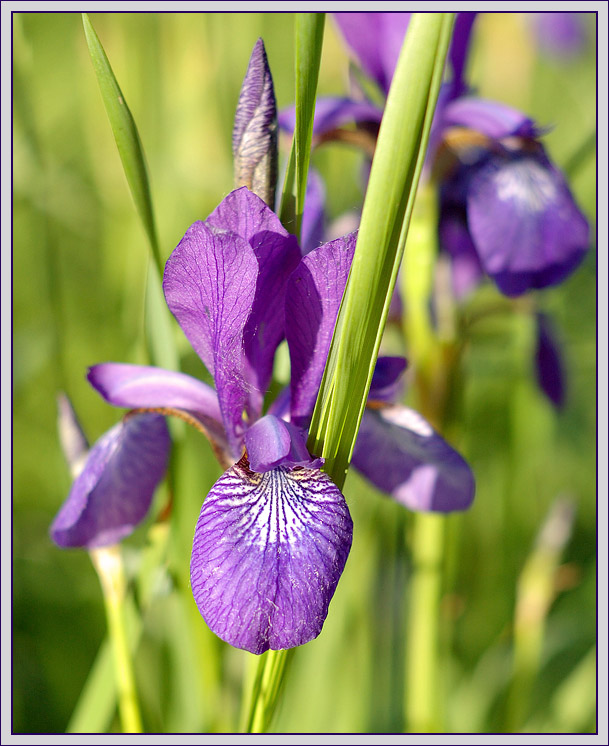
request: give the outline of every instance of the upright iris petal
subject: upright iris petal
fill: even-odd
[[[235,234],[211,229],[200,221],[191,226],[178,246],[167,261],[163,286],[168,305],[192,345],[214,377],[221,409],[230,443],[236,451],[245,428],[242,415],[246,407],[248,382],[245,377],[242,349],[243,332],[250,313],[255,293],[258,264],[250,245]]]
[[[243,329],[243,347],[248,366],[249,395],[253,411],[259,413],[262,402],[262,396],[268,387],[272,373],[273,360],[276,349],[284,334],[284,306],[287,280],[300,261],[301,253],[296,239],[285,230],[278,217],[254,194],[244,187],[230,193],[207,219],[206,225],[223,230],[229,230],[247,242],[253,251],[257,261],[254,296],[250,304],[249,316]]]
[[[386,13],[335,13],[334,18],[349,46],[353,51],[365,71],[374,79],[385,94],[388,92],[404,37],[410,20],[411,13],[402,13],[388,12]]]
[[[290,278],[286,300],[286,337],[288,342],[292,367],[291,384],[291,405],[292,421],[297,425],[307,428],[312,413],[330,344],[338,311],[355,250],[356,234],[354,233],[330,242],[310,252],[301,262]]]
[[[191,563],[191,584],[197,606],[210,628],[220,637],[235,646],[259,655],[269,649],[282,649],[304,644],[320,634],[332,597],[348,556],[352,538],[352,522],[343,496],[327,475],[317,469],[280,467],[262,474],[251,471],[243,459],[220,477],[204,502],[196,528]]]

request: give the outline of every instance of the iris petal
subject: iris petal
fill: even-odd
[[[82,471],[75,481],[69,495],[52,524],[50,531],[52,539],[61,547],[97,547],[113,544],[128,535],[147,513],[155,490],[165,471],[170,447],[170,441],[165,419],[160,415],[144,414],[130,417],[110,430],[98,440],[89,453]]]
[[[463,127],[483,134],[492,139],[500,139],[512,136],[517,136],[530,138],[535,137],[537,130],[532,120],[521,112],[504,104],[489,100],[466,96],[457,99],[447,104],[443,110],[443,123],[445,127],[454,126]]]
[[[226,431],[233,450],[238,452],[245,425],[242,418],[253,382],[248,379],[243,353],[243,338],[245,326],[253,304],[258,273],[258,262],[250,245],[236,234],[216,231],[199,221],[191,226],[178,246],[167,261],[163,283],[167,303],[190,342],[214,378]]]
[[[587,221],[576,205],[562,174],[552,166],[539,145],[539,150],[531,153],[508,153],[494,154],[472,173],[467,196],[468,227],[484,269],[494,280],[501,291],[508,296],[516,296],[530,289],[539,289],[562,282],[579,264],[588,249],[589,231]]]
[[[286,299],[286,337],[288,342],[292,367],[291,386],[291,421],[301,427],[307,427],[319,388],[339,308],[354,252],[357,234],[353,233],[325,244],[312,251],[305,257],[290,277]]]
[[[364,124],[362,123],[380,124],[383,113],[382,109],[369,101],[357,101],[342,97],[324,97],[316,99],[313,127],[313,134],[318,137],[330,131],[349,123]],[[292,106],[281,111],[279,115],[279,125],[286,131],[292,133],[295,127],[295,107]]]
[[[384,93],[388,92],[404,37],[410,20],[411,13],[367,13],[334,13],[334,19],[347,43],[357,57],[362,67],[378,84]]]
[[[210,386],[188,375],[151,366],[143,366],[119,363],[102,363],[90,368],[87,376],[90,383],[106,401],[115,406],[129,408],[170,408],[183,411],[192,415],[199,421],[215,444],[223,451],[228,450],[217,394]],[[233,454],[233,458],[238,457],[240,450]]]
[[[369,393],[369,398],[378,401],[392,401],[396,400],[403,386],[402,375],[407,366],[406,358],[400,357],[382,356],[377,359],[374,370]]]
[[[289,469],[282,467],[262,474],[252,473],[244,459],[217,480],[203,505],[195,532],[191,564],[191,585],[199,610],[209,626],[217,635],[234,646],[259,655],[269,649],[282,649],[304,644],[319,634],[350,549],[352,537],[352,521],[343,496],[327,475],[316,469]]]
[[[560,408],[564,405],[565,397],[565,380],[564,365],[560,349],[551,320],[546,314],[538,313],[536,317],[536,340],[535,359],[537,380],[541,389],[556,407]]]
[[[271,414],[267,414],[248,429],[245,435],[245,444],[251,470],[258,472],[266,472],[278,466],[305,466],[309,468],[320,468],[324,461],[310,456],[306,447],[306,435],[305,431]]]
[[[375,485],[411,510],[447,512],[467,509],[473,500],[475,488],[473,475],[466,461],[415,411],[400,405],[396,405],[377,410],[365,410],[353,455],[352,464]]]
[[[249,244],[258,262],[255,290],[248,319],[243,332],[243,346],[249,366],[248,378],[255,387],[250,393],[252,410],[258,415],[262,404],[262,397],[270,382],[275,351],[284,334],[284,305],[287,280],[301,259],[301,253],[295,238],[287,232],[275,214],[259,197],[244,187],[230,193],[207,219],[206,226],[231,231]]]

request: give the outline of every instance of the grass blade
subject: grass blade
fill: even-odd
[[[325,17],[325,13],[300,13],[296,15],[295,28],[295,127],[291,151],[285,178],[280,213],[280,217],[286,229],[300,237],[310,157],[316,94],[321,56]]]
[[[354,259],[338,318],[310,430],[309,447],[326,458],[326,469],[340,487],[343,483],[362,415],[402,255],[419,178],[423,163],[452,29],[453,14],[413,14],[393,79],[375,151]]]
[[[119,152],[132,196],[146,232],[161,277],[163,271],[155,225],[147,171],[143,150],[135,122],[113,72],[104,50],[87,14],[83,13],[83,25],[90,54],[102,96]]]
[[[150,245],[154,264],[149,270],[146,291],[146,333],[150,357],[153,363],[165,368],[178,369],[178,361],[172,334],[171,321],[164,299],[160,284],[163,276],[163,263],[160,254],[145,158],[136,125],[104,50],[87,14],[83,13],[83,23],[88,46],[102,96],[132,196]]]

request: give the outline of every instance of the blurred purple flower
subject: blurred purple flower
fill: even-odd
[[[321,468],[323,460],[310,455],[306,447],[307,432],[355,246],[355,234],[321,245],[303,258],[294,237],[288,234],[272,211],[246,187],[231,192],[206,221],[193,223],[167,262],[163,285],[168,306],[214,379],[216,390],[187,375],[149,367],[109,363],[93,366],[88,380],[112,405],[165,413],[179,412],[197,421],[210,437],[223,464],[233,463],[214,485],[202,507],[195,531],[191,564],[191,584],[198,608],[212,630],[227,642],[255,653],[300,645],[318,636],[351,547],[352,524],[345,498]],[[370,480],[413,509],[446,511],[466,508],[474,497],[473,477],[465,461],[415,413],[385,401],[395,393],[405,362],[389,358],[380,360],[370,394],[387,412],[365,414],[369,439],[383,438],[377,460],[362,456],[359,468]],[[147,489],[158,481],[166,435],[151,430],[143,439],[134,429],[143,417],[162,421],[158,414],[138,414],[127,418],[118,428],[130,450],[112,430],[80,475],[83,482],[106,479],[109,449],[118,453],[111,477],[126,482],[145,479]],[[291,389],[280,396],[263,416],[263,396],[270,382],[275,351],[285,334],[292,362]],[[117,501],[103,490],[90,509],[100,521],[105,513],[104,499]],[[60,515],[75,512],[81,491],[75,487]],[[391,468],[391,481],[382,473]]]
[[[582,51],[587,41],[587,37],[584,18],[585,13],[567,12],[539,12],[526,14],[526,18],[530,20],[536,38],[541,49],[552,56],[570,58]]]
[[[516,296],[532,289],[539,289],[560,283],[580,264],[588,248],[589,228],[586,219],[577,206],[562,174],[550,161],[537,136],[535,125],[528,117],[504,105],[471,97],[464,97],[448,103],[441,114],[445,141],[456,159],[441,181],[439,234],[441,246],[455,261],[454,289],[458,297],[469,290],[483,272],[492,278],[501,292],[508,296]]]
[[[580,264],[588,248],[589,230],[586,219],[577,206],[562,174],[550,161],[539,139],[540,132],[532,120],[523,114],[502,104],[469,96],[464,74],[475,13],[458,13],[449,54],[451,78],[442,88],[431,132],[425,173],[440,178],[439,236],[441,248],[449,254],[453,262],[453,289],[459,298],[475,287],[484,275],[490,276],[502,293],[511,296],[560,283]],[[346,41],[363,68],[387,94],[410,13],[337,13],[335,19]],[[314,133],[318,139],[338,137],[334,131],[350,121],[369,132],[380,123],[383,111],[370,102],[335,98],[318,100],[314,123]],[[293,129],[293,109],[280,113],[280,125],[289,130]]]

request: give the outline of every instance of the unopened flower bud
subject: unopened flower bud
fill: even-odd
[[[273,83],[262,39],[258,39],[254,47],[243,83],[236,112],[232,145],[234,161],[235,187],[246,186],[273,208],[277,178],[277,111]]]

